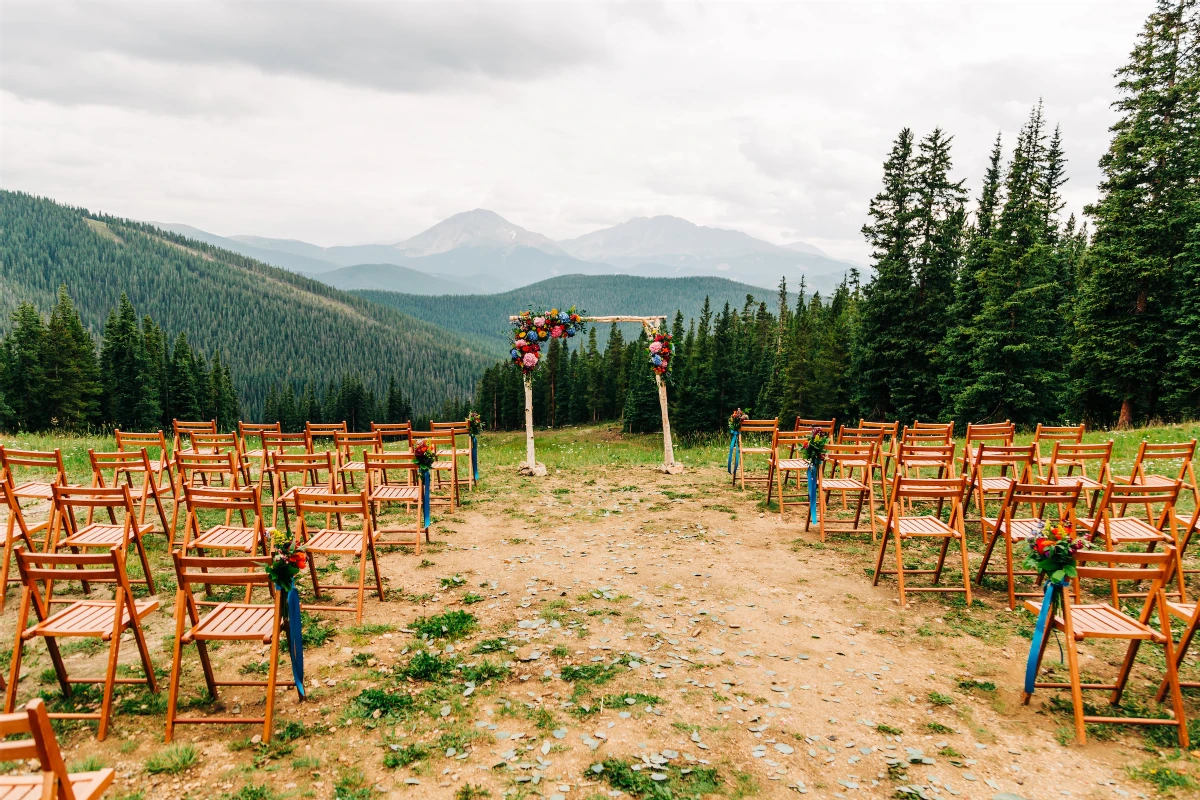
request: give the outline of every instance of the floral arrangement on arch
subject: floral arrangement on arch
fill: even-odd
[[[657,375],[665,375],[669,371],[672,354],[672,334],[654,328],[650,332],[650,339],[647,349],[652,368]]]
[[[536,368],[540,359],[541,343],[553,338],[569,338],[583,332],[586,327],[581,314],[573,306],[564,312],[554,308],[548,312],[529,310],[520,313],[512,324],[513,332],[513,345],[509,353],[513,363],[520,367],[525,375],[531,374]]]

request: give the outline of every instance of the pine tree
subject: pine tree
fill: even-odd
[[[117,307],[110,314],[106,323],[101,347],[100,366],[106,421],[118,428],[137,431],[152,430],[159,426],[162,411],[158,398],[153,393],[152,370],[147,356],[143,332],[139,328],[136,312],[126,296],[121,294]]]
[[[40,399],[44,414],[54,427],[81,428],[99,421],[99,400],[101,392],[95,342],[84,327],[64,284],[59,290],[58,303],[51,315],[45,334],[41,359],[45,381],[44,394]]]
[[[869,204],[869,222],[861,229],[873,251],[875,276],[865,288],[862,315],[862,334],[855,357],[855,372],[858,377],[855,401],[866,416],[873,419],[894,418],[897,414],[908,420],[916,409],[896,406],[911,396],[911,364],[918,358],[922,343],[913,341],[908,321],[916,303],[913,269],[915,239],[914,222],[917,193],[912,130],[904,127],[900,132],[884,165],[883,189]]]
[[[162,415],[158,424],[164,430],[170,429],[171,419],[169,412],[169,389],[167,381],[168,365],[168,341],[166,335],[150,316],[146,315],[142,320],[142,333],[147,366],[146,375],[146,390],[155,398]]]
[[[645,355],[648,341],[644,331],[638,339],[631,343],[631,356],[626,363],[627,378],[625,382],[627,386],[626,395],[623,402],[623,413],[624,429],[632,433],[644,433],[662,430],[661,415],[657,387],[649,360]]]
[[[1095,220],[1093,239],[1075,309],[1075,373],[1081,376],[1076,391],[1089,399],[1088,416],[1105,423],[1115,414],[1118,427],[1126,427],[1161,412],[1161,377],[1171,367],[1173,335],[1185,246],[1199,215],[1196,175],[1200,173],[1195,137],[1200,118],[1200,87],[1196,64],[1200,35],[1200,15],[1196,0],[1160,0],[1146,22],[1128,61],[1117,73],[1120,97],[1113,105],[1121,116],[1111,129],[1114,138],[1099,162],[1104,178],[1100,186],[1100,199],[1086,210]]]
[[[389,386],[386,398],[386,407],[385,418],[387,423],[401,423],[410,421],[412,416],[412,410],[410,405],[397,384],[393,376],[389,381]]]
[[[197,394],[196,380],[197,374],[194,363],[195,358],[188,341],[186,334],[181,332],[177,337],[173,346],[167,376],[171,419],[183,421],[197,421],[205,419]]]
[[[46,330],[42,317],[31,304],[21,303],[11,315],[13,326],[4,342],[4,368],[5,380],[4,393],[10,407],[15,427],[27,430],[40,430],[45,428],[48,419],[42,398],[46,387],[46,377],[43,360],[45,350]]]

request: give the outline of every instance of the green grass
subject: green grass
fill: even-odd
[[[301,612],[302,628],[302,641],[305,648],[316,648],[324,645],[338,633],[331,625],[320,618],[307,612]]]
[[[71,763],[68,767],[68,772],[88,772],[99,771],[105,767],[105,763],[97,756],[89,756]]]
[[[388,693],[383,690],[375,688],[369,688],[362,691],[353,701],[353,708],[363,716],[372,716],[377,710],[382,715],[390,715],[401,714],[412,709],[415,704],[411,696],[402,692]]]
[[[1176,771],[1157,762],[1152,761],[1135,768],[1130,766],[1126,768],[1130,777],[1153,784],[1161,792],[1166,792],[1176,789],[1195,789],[1199,785],[1195,779],[1187,774]]]
[[[597,664],[590,664],[586,665],[569,665],[562,667],[562,680],[572,683],[583,683],[602,684],[612,679],[618,672],[617,668],[611,665]]]
[[[887,735],[898,736],[903,734],[903,730],[886,724],[877,724],[876,728],[877,732]],[[946,726],[938,726],[943,728]]]
[[[392,746],[384,756],[383,762],[384,766],[390,769],[397,769],[405,767],[417,761],[425,759],[429,756],[429,750],[423,745],[418,742],[410,745],[398,746]]]
[[[464,666],[461,671],[461,675],[464,680],[474,682],[478,684],[490,680],[505,680],[511,673],[511,669],[506,666],[493,662],[485,658],[479,664],[472,666]]]
[[[509,641],[505,638],[493,638],[486,639],[476,643],[471,652],[475,654],[496,652],[506,650],[509,645]]]
[[[955,730],[943,724],[935,722],[926,723],[926,730],[933,734],[956,734]],[[892,729],[893,735],[898,735],[899,731],[896,729]]]
[[[420,617],[409,625],[421,638],[430,639],[442,639],[457,640],[472,633],[479,628],[476,617],[471,613],[461,610],[453,610],[426,618]]]
[[[371,800],[374,793],[361,769],[353,768],[340,773],[334,785],[334,800]]]
[[[453,675],[457,664],[457,659],[441,657],[424,650],[420,650],[412,656],[407,664],[400,671],[402,675],[410,677],[414,680],[432,682],[441,681]]]
[[[454,800],[480,800],[491,797],[491,792],[484,787],[474,785],[467,783],[458,789],[454,796]]]
[[[942,707],[952,705],[955,703],[954,698],[936,691],[930,691],[927,696],[928,699],[931,704],[937,707]]]
[[[147,758],[144,767],[146,772],[153,774],[178,774],[197,764],[198,754],[196,749],[192,744],[176,743],[168,746]]]
[[[473,592],[468,592],[462,596],[461,601],[464,605],[469,605],[484,602],[486,598]]]
[[[675,765],[664,765],[658,769],[645,768],[638,770],[631,769],[640,762],[627,759],[610,758],[599,763],[600,771],[596,771],[596,765],[589,766],[584,772],[585,777],[592,780],[599,779],[615,789],[644,800],[671,800],[695,797],[716,793],[722,791],[722,782],[716,768],[692,768],[684,775],[684,770]],[[653,774],[665,775],[665,780],[654,780]],[[740,793],[741,797],[750,795]]]
[[[276,800],[281,796],[274,792],[267,784],[255,784],[249,783],[244,785],[237,791],[231,794],[224,794],[220,796],[223,800]]]

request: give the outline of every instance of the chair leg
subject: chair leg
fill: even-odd
[[[1078,654],[1077,647],[1069,619],[1065,620],[1067,627],[1065,634],[1068,666],[1077,742],[1081,744],[1086,744],[1086,731]],[[1049,636],[1043,639],[1048,640]]]
[[[9,580],[11,562],[13,557],[13,549],[14,545],[13,536],[13,522],[10,517],[8,529],[8,533],[3,550],[3,563],[0,567],[0,614],[4,612]]]
[[[902,552],[902,542],[903,538],[898,531],[895,538],[895,546],[897,566],[897,574],[900,602],[901,608],[907,608],[904,577],[904,568]]]
[[[116,669],[118,664],[121,634],[119,621],[115,624],[110,643],[110,654],[105,679],[97,737],[97,741],[102,741],[106,738],[108,726],[111,717],[113,693],[115,689]],[[121,594],[120,589],[117,594]]]
[[[358,582],[356,620],[356,626],[361,624],[364,605],[365,593],[366,565],[369,545],[368,536],[364,530],[360,559]]]
[[[876,566],[872,584],[874,586],[878,585],[882,572],[882,565],[885,557],[887,544],[890,536],[890,524],[886,523],[881,536],[876,562]]]
[[[182,637],[184,629],[184,618],[186,601],[181,592],[177,592],[176,603],[176,616],[175,635],[172,654],[172,664],[169,685],[166,724],[165,743],[171,744],[177,711],[177,706],[180,678],[182,667]]]
[[[972,592],[970,584],[970,575],[969,558],[966,541],[966,536],[965,531],[960,531],[959,539],[959,543],[962,560],[962,575],[967,607],[970,608],[972,604]]]
[[[278,676],[279,646],[280,633],[276,631],[272,639],[269,657],[269,665],[266,689],[266,695],[264,717],[264,724],[262,736],[264,742],[270,743],[273,733],[273,717],[275,701],[275,695]]]

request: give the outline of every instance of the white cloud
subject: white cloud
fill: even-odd
[[[937,124],[955,136],[956,170],[974,194],[996,131],[1010,141],[1034,102],[1044,97],[1047,118],[1062,125],[1070,165],[1067,199],[1075,212],[1095,196],[1098,157],[1107,145],[1114,69],[1123,63],[1151,2],[1031,2],[549,3],[9,2],[0,29],[0,160],[3,185],[130,217],[187,222],[223,234],[252,233],[332,244],[398,240],[458,211],[487,206],[525,227],[562,239],[638,215],[670,213],[702,224],[733,227],[778,243],[801,237],[838,256],[866,258],[858,230],[891,140],[903,125],[923,134]]]

